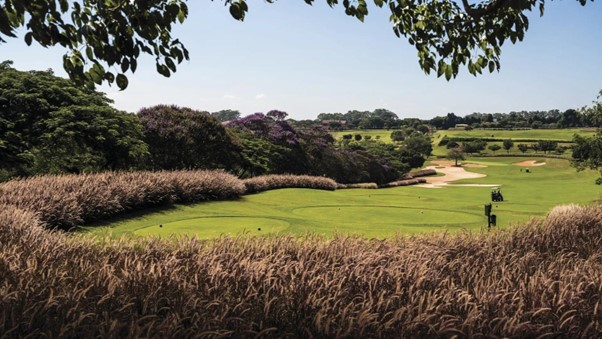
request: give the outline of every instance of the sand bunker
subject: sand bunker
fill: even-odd
[[[542,166],[546,164],[546,162],[538,162],[535,160],[528,160],[520,162],[514,163],[512,164],[514,165],[526,167],[541,166]]]
[[[462,167],[487,167],[479,164],[465,164],[460,167],[455,167],[453,161],[433,161],[434,166],[425,167],[428,169],[435,169],[439,173],[445,174],[443,176],[429,177],[425,177],[427,184],[419,185],[417,186],[424,187],[437,188],[445,186],[450,182],[465,179],[481,178],[487,176],[484,174],[468,172]],[[470,186],[483,186],[488,187],[497,186],[499,185],[483,185],[473,184]],[[468,165],[474,165],[472,166],[466,166]]]

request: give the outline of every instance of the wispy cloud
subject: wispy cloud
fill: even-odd
[[[267,97],[266,94],[262,93],[260,94],[258,94],[254,97],[259,100],[263,99]]]
[[[235,96],[230,94],[226,94],[222,96],[224,97],[222,98],[227,99],[235,99]]]

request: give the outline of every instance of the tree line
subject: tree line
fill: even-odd
[[[241,117],[239,112],[230,110],[211,113],[184,107],[161,105],[141,109],[136,115],[114,109],[111,101],[102,93],[77,85],[69,80],[54,76],[52,70],[23,72],[13,69],[10,62],[2,62],[0,68],[0,180],[49,173],[75,173],[120,170],[223,169],[244,177],[266,174],[305,174],[327,176],[342,183],[375,182],[380,184],[396,180],[412,168],[421,166],[431,153],[429,136],[417,134],[408,140],[422,139],[422,145],[429,144],[427,149],[418,150],[413,142],[395,146],[368,140],[343,147],[335,142],[327,127],[320,124],[292,124],[286,120],[288,113],[278,110]]]

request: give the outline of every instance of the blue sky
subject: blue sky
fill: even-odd
[[[183,25],[177,27],[174,34],[189,48],[191,60],[180,65],[178,72],[168,79],[156,73],[153,58],[143,57],[126,91],[118,91],[116,87],[101,87],[115,102],[115,107],[132,112],[144,107],[160,104],[174,104],[202,110],[238,109],[243,115],[275,109],[284,110],[294,119],[313,119],[321,112],[341,112],[387,108],[402,117],[429,118],[451,112],[462,115],[478,112],[508,112],[514,110],[538,110],[578,108],[590,104],[602,87],[602,4],[598,2],[588,3],[584,8],[575,1],[547,1],[545,14],[541,19],[538,13],[530,13],[530,28],[523,42],[503,45],[500,72],[473,77],[465,71],[450,83],[433,75],[425,75],[419,67],[414,47],[393,34],[388,18],[388,9],[372,8],[364,23],[345,15],[342,6],[329,8],[324,0],[317,0],[312,7],[302,1],[282,0],[272,4],[253,0],[249,1],[250,10],[244,22],[234,21],[220,1],[189,0],[190,16]],[[66,75],[62,70],[62,50],[58,48],[27,47],[20,37],[0,46],[2,60],[13,60],[17,69],[24,70],[53,68],[58,75]]]

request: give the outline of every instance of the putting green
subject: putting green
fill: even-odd
[[[84,227],[91,235],[132,236],[147,236],[194,235],[200,238],[214,238],[223,234],[234,236],[242,234],[265,235],[284,233],[301,235],[312,232],[329,236],[336,233],[357,234],[368,237],[388,237],[397,234],[411,234],[446,231],[453,232],[463,229],[478,230],[485,229],[487,224],[483,206],[491,201],[491,188],[482,185],[500,185],[506,201],[493,204],[493,213],[497,214],[498,227],[506,227],[523,223],[533,217],[542,216],[556,205],[569,203],[586,204],[601,198],[602,189],[593,183],[599,174],[594,171],[576,172],[566,160],[537,158],[547,163],[543,166],[532,167],[529,174],[513,163],[531,159],[507,157],[472,159],[466,161],[483,164],[487,167],[464,167],[466,171],[485,174],[486,177],[460,180],[441,188],[430,188],[415,186],[380,189],[350,189],[331,191],[304,189],[280,189],[244,196],[234,201],[218,201],[189,205],[177,205],[169,208],[138,212]],[[475,186],[461,186],[468,183]]]
[[[299,215],[310,215],[317,220],[326,221],[339,224],[344,223],[353,223],[358,221],[358,216],[367,216],[360,220],[365,224],[376,225],[420,226],[431,226],[435,224],[445,226],[462,226],[468,223],[477,223],[482,221],[483,217],[474,213],[470,213],[459,211],[451,211],[417,208],[401,206],[387,206],[341,205],[339,206],[312,206],[293,209],[293,213]]]
[[[219,236],[225,232],[222,230],[228,230],[228,234],[240,234],[247,233],[268,234],[281,232],[291,225],[286,221],[270,218],[260,218],[233,216],[224,216],[222,217],[202,217],[175,221],[162,224],[143,227],[134,231],[133,233],[140,236],[153,235],[163,236],[202,233],[203,238],[214,238]]]

